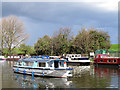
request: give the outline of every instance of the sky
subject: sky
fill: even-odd
[[[28,45],[34,46],[34,42],[35,44],[39,38],[44,36],[45,35],[54,36],[53,33],[54,32],[58,30],[59,30],[60,27],[71,27],[74,36],[77,35],[78,32],[83,26],[89,28],[89,27],[93,27],[98,29],[100,30],[101,29],[108,33],[109,34],[111,38],[110,39],[112,44],[117,44],[118,42],[118,0],[78,0],[63,0],[54,0],[50,1],[50,0],[42,2],[44,1],[40,0],[28,0],[25,2],[18,0],[20,1],[11,0],[11,2],[8,0],[4,0],[6,1],[2,2],[2,17],[7,17],[5,16],[13,15],[17,16],[20,20],[24,22],[25,26],[25,32],[29,34],[30,36],[26,43]]]

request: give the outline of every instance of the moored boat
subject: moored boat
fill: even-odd
[[[0,56],[0,61],[6,61],[6,58],[4,56]]]
[[[67,63],[67,60],[63,59],[50,59],[34,58],[27,58],[25,59],[19,59],[17,65],[14,65],[13,67],[13,71],[17,73],[28,74],[33,76],[37,76],[50,77],[55,77],[59,78],[63,77],[67,78],[65,77],[71,77],[72,75],[72,70],[74,69],[67,67],[66,61]]]
[[[83,65],[90,65],[90,61],[88,57],[81,57],[81,54],[66,54],[66,57],[65,58],[67,59],[67,63],[70,65],[78,65],[76,66]]]
[[[119,66],[120,64],[120,57],[110,57],[109,55],[105,54],[98,54],[95,56],[94,63],[94,64],[107,65],[115,65]]]

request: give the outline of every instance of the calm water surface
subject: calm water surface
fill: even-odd
[[[106,67],[101,66],[97,67],[93,66],[82,66],[76,67],[76,68],[73,73],[75,75],[71,78],[66,79],[64,78],[50,78],[34,77],[27,75],[17,74],[13,72],[12,67],[17,62],[10,61],[6,61],[4,62],[0,62],[0,66],[2,66],[2,88],[47,88],[45,87],[52,88],[119,88],[120,70],[119,68],[109,67],[108,66]]]

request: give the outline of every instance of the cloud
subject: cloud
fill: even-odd
[[[5,0],[1,2],[78,2],[91,3],[92,4],[93,3],[97,3],[93,5],[97,6],[95,7],[105,8],[103,9],[110,10],[117,10],[118,6],[118,4],[119,0],[29,0],[23,1],[25,0],[18,0],[20,1],[16,0]]]
[[[105,11],[100,8],[94,6],[94,4],[97,4],[95,3],[91,4],[87,3],[47,3],[41,2],[37,3],[23,2],[16,3],[12,2],[14,3],[3,3],[3,16],[10,15],[10,14],[14,14],[19,16],[23,16],[31,18],[39,22],[39,21],[55,23],[70,24],[79,24],[84,23],[81,21],[87,22],[96,21],[96,19],[98,19],[98,23],[103,21],[105,20],[109,22],[110,20],[113,21],[116,17],[114,13],[117,13],[115,12]],[[110,17],[112,16],[113,18]]]
[[[106,32],[107,31],[110,32],[110,36],[112,32],[112,31],[117,32],[117,30],[114,30],[118,28],[117,21],[117,12],[115,8],[114,9],[110,9],[107,5],[110,5],[109,2],[106,2],[103,0],[104,2],[90,2],[87,0],[83,1],[85,2],[3,2],[2,5],[2,13],[3,17],[6,16],[13,14],[21,18],[23,19],[21,20],[25,20],[26,26],[28,32],[31,33],[32,38],[31,40],[35,41],[38,37],[42,36],[45,34],[51,35],[57,28],[58,30],[60,26],[68,26],[72,27],[75,33],[78,31],[78,26],[80,30],[81,25],[88,27],[93,26],[96,28],[104,28]],[[114,36],[111,37],[111,39],[113,43]],[[35,35],[35,37],[33,33],[37,34]],[[39,34],[37,33],[38,31],[39,33]],[[111,7],[113,7],[112,5]]]

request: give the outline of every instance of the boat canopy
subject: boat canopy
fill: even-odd
[[[19,59],[18,62],[24,61],[25,62],[32,62],[37,61],[46,62],[50,60],[46,59],[43,59],[39,58],[35,59],[37,58],[28,58],[24,59]]]
[[[43,58],[41,59],[47,58],[48,60],[49,56],[43,55],[39,56],[31,56],[31,58]]]
[[[36,62],[34,61],[39,62],[44,62],[57,61],[62,61],[67,62],[67,60],[61,59],[46,59],[36,58],[38,59],[34,58],[27,58],[25,59],[19,59],[18,62],[22,62],[20,61],[27,62]]]

